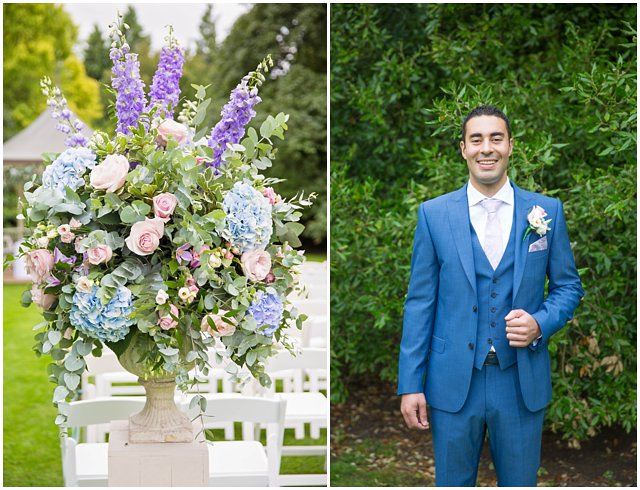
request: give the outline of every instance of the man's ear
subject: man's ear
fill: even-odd
[[[466,158],[466,151],[465,144],[463,140],[461,140],[460,143],[460,147],[463,158],[467,159]]]
[[[509,141],[510,145],[509,155],[507,156],[511,157],[513,150],[514,140],[513,136]]]

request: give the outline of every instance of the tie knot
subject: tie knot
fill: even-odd
[[[493,214],[497,212],[502,203],[502,201],[498,199],[488,198],[486,199],[485,199],[480,203],[483,208],[489,213],[487,214]]]

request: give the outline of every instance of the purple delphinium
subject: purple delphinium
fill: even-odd
[[[157,69],[154,75],[150,92],[150,100],[148,110],[156,106],[161,107],[157,114],[162,118],[173,119],[173,111],[178,104],[180,92],[179,82],[182,75],[182,69],[184,62],[184,56],[182,50],[174,39],[170,35],[169,40],[169,45],[162,48]],[[167,108],[171,104],[171,111]]]
[[[43,94],[47,97],[47,105],[53,109],[52,117],[58,121],[55,127],[55,129],[69,136],[64,141],[65,146],[72,148],[79,147],[87,147],[89,142],[88,138],[81,132],[85,125],[76,118],[72,118],[73,114],[67,106],[67,101],[58,87],[53,85],[51,81],[48,77],[44,77],[40,82]]]
[[[221,119],[212,130],[208,140],[208,146],[214,150],[213,161],[207,164],[219,169],[221,162],[221,155],[225,151],[227,143],[237,144],[245,134],[245,127],[248,123],[256,114],[252,107],[262,100],[258,95],[258,91],[257,87],[250,88],[245,77],[231,93],[230,100],[223,108],[221,112]]]
[[[116,112],[118,120],[117,128],[117,132],[125,134],[130,134],[129,126],[137,126],[140,114],[145,110],[146,102],[146,98],[144,92],[144,83],[141,79],[139,70],[140,66],[135,53],[130,53],[130,47],[125,41],[120,47],[116,46],[111,48],[110,53],[110,58],[113,63],[112,74],[112,85],[116,92]]]

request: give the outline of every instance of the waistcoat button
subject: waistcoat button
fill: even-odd
[[[496,307],[492,307],[491,310],[492,313],[495,313],[496,311]]]
[[[477,306],[473,306],[473,312],[477,312],[478,309]]]
[[[497,294],[496,292],[492,292],[491,295],[492,298],[496,298]]]
[[[471,341],[468,345],[468,347],[471,351],[472,349],[473,351],[474,345]]]

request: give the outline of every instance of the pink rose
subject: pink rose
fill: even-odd
[[[31,291],[32,299],[33,303],[44,310],[48,310],[52,306],[55,301],[57,297],[54,295],[49,294],[45,294],[43,289],[38,288],[36,285],[33,285]]]
[[[188,138],[189,132],[186,126],[168,118],[162,122],[158,127],[158,135],[155,142],[165,147],[170,137],[172,135],[179,145],[185,142]]]
[[[279,198],[279,197],[271,187],[267,187],[262,191],[263,195],[264,196],[268,199],[270,204],[274,204],[278,202]]]
[[[78,220],[76,218],[72,218],[69,223],[70,228],[72,229],[76,229],[82,226],[82,223]]]
[[[171,315],[178,318],[179,314],[178,308],[174,305],[170,303],[170,314],[165,315],[160,317],[158,324],[163,330],[168,330],[174,328],[178,325],[178,321],[174,319]]]
[[[215,337],[219,337],[232,335],[235,332],[236,328],[234,325],[227,322],[221,317],[225,315],[229,312],[223,310],[219,310],[219,314],[209,314],[204,317],[201,323],[201,331],[205,332]],[[208,322],[208,318],[211,318],[215,325],[217,331],[212,328]]]
[[[270,271],[265,278],[265,282],[269,284],[275,282],[276,280],[276,278],[272,271]]]
[[[245,275],[252,281],[259,281],[264,279],[271,270],[271,258],[268,252],[260,250],[252,250],[254,251],[245,252],[241,257],[242,268]]]
[[[62,242],[65,243],[70,243],[74,240],[75,236],[75,235],[71,230],[70,224],[63,224],[65,225],[60,225],[57,229],[57,231],[60,236]]]
[[[88,260],[91,264],[96,265],[108,262],[112,257],[112,250],[109,246],[105,245],[98,245],[94,247],[87,250],[87,256]]]
[[[130,167],[129,163],[126,157],[121,155],[108,155],[101,163],[93,168],[90,175],[90,185],[96,189],[105,190],[105,192],[114,192],[121,188],[124,184]]]
[[[186,286],[189,287],[194,286],[196,285],[196,281],[194,277],[193,279],[193,276],[188,276],[186,280]]]
[[[165,223],[169,221],[171,216],[174,211],[177,204],[177,199],[173,194],[169,193],[163,193],[158,195],[153,198],[153,207],[154,213],[156,218],[162,219]]]
[[[154,219],[145,218],[145,221],[140,221],[133,224],[131,230],[130,235],[125,240],[126,245],[130,250],[138,255],[144,256],[153,253],[159,245],[159,242],[163,235],[164,231],[164,222],[159,218],[152,218]]]
[[[30,274],[33,282],[37,284],[43,283],[50,276],[54,263],[54,259],[53,255],[49,250],[43,249],[38,249],[27,253],[25,267],[26,271]]]

